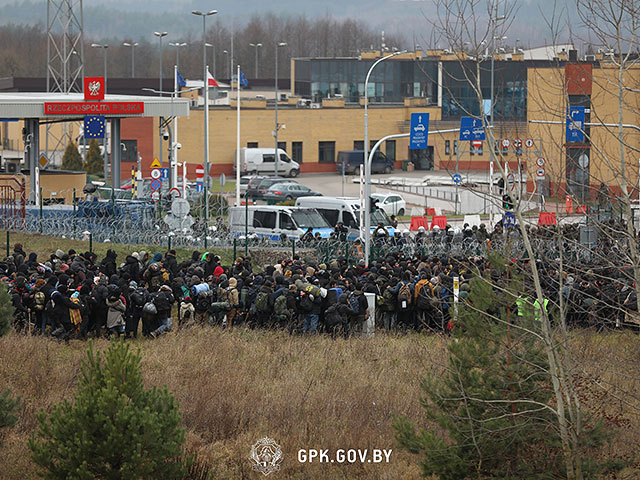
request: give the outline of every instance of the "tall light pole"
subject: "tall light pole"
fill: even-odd
[[[209,213],[209,204],[207,195],[209,179],[209,121],[208,80],[206,58],[206,17],[219,13],[215,10],[204,12],[194,10],[191,14],[201,16],[203,20],[202,47],[203,61],[203,79],[204,101],[204,176],[203,181],[204,185],[205,221],[205,248],[206,248]]]
[[[107,92],[107,53],[108,45],[106,44],[102,44],[92,43],[91,46],[93,48],[99,48],[103,50],[103,61],[104,65],[103,69],[104,81],[104,87],[105,95]]]
[[[227,78],[228,76],[230,83],[231,81],[231,77],[230,64],[228,60],[227,62],[227,58],[229,54],[229,51],[227,50],[223,50],[223,54],[225,55],[225,62],[227,70]]]
[[[255,78],[258,78],[258,61],[259,63],[258,56],[258,49],[264,45],[261,43],[250,43],[249,46],[253,48],[255,48]]]
[[[183,42],[170,42],[169,45],[175,47],[176,49],[176,66],[179,70],[179,52],[181,47],[187,46],[187,43]]]
[[[167,32],[154,32],[154,35],[159,38],[159,47],[160,51],[159,60],[159,95],[162,96],[162,90],[163,90],[162,86],[163,70],[162,65],[163,67],[163,55],[162,38],[168,34]]]
[[[217,78],[216,69],[216,63],[215,44],[205,43],[205,47],[210,47],[212,50],[212,74],[214,78]]]
[[[131,78],[135,78],[135,52],[134,54],[135,48],[140,44],[137,42],[132,43],[126,42],[123,43],[124,46],[131,47]]]
[[[278,42],[280,43],[276,43],[275,50],[275,128],[274,132],[275,144],[275,176],[278,177],[278,165],[279,161],[278,148],[278,131],[280,127],[278,123],[278,57],[278,51],[279,47],[287,46],[287,43],[283,42]]]
[[[370,239],[371,219],[370,214],[371,176],[371,163],[366,161],[369,151],[368,128],[368,84],[370,76],[376,66],[383,61],[401,54],[408,53],[404,50],[395,52],[380,58],[372,64],[367,73],[364,86],[364,150],[363,162],[365,163],[365,210],[364,214],[365,224],[365,238]],[[370,255],[370,241],[365,241],[365,258],[368,259]]]

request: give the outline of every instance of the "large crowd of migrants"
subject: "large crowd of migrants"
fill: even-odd
[[[101,260],[95,253],[57,250],[47,258],[26,252],[21,244],[16,244],[13,253],[0,263],[0,275],[8,285],[15,313],[14,326],[18,330],[51,335],[61,340],[101,335],[135,337],[140,334],[154,338],[170,330],[199,324],[223,327],[280,328],[293,333],[325,332],[332,335],[351,335],[360,330],[368,315],[366,293],[375,294],[377,328],[388,330],[428,330],[445,332],[453,328],[454,278],[459,277],[459,301],[463,303],[469,294],[471,278],[483,277],[498,289],[506,274],[483,256],[456,257],[423,253],[408,256],[400,250],[376,259],[366,268],[363,259],[339,257],[327,263],[316,263],[289,256],[277,264],[255,267],[249,257],[238,257],[232,265],[224,265],[220,257],[212,253],[194,251],[190,259],[179,262],[173,249],[164,253],[132,252],[123,259],[110,249]],[[560,264],[552,260],[537,260],[544,296],[544,306],[537,303],[532,282],[524,280],[524,291],[511,308],[520,316],[524,304],[533,305],[539,313],[542,307],[551,315],[561,296],[566,306],[567,323],[591,325],[621,324],[628,313],[637,310],[633,275],[625,267]],[[488,234],[484,226],[479,229],[465,228],[464,233],[488,241],[503,232],[499,228]],[[526,271],[527,258],[507,259],[522,271]]]

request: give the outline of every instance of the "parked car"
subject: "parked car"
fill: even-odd
[[[371,195],[373,198],[378,200],[377,207],[385,212],[387,216],[395,215],[396,216],[401,216],[405,214],[406,210],[406,202],[400,195],[394,194],[380,194],[376,193]]]
[[[278,149],[278,172],[276,172],[275,158],[275,148],[240,148],[240,163],[241,173],[249,174],[252,173],[257,174],[261,173],[266,174],[274,174],[278,173],[286,176],[295,177],[300,173],[300,165],[291,159],[283,149]],[[234,164],[234,174],[235,172],[235,162]]]
[[[322,194],[312,190],[306,186],[294,183],[276,183],[270,187],[263,197],[266,200],[293,200],[301,197],[312,196],[322,196]]]
[[[354,174],[358,172],[361,164],[363,164],[364,154],[364,150],[354,150],[350,151],[339,151],[336,166],[337,172],[341,174],[343,162],[344,164],[345,174]],[[394,168],[394,163],[390,160],[380,151],[376,151],[372,160],[371,169],[372,173],[391,173]]]
[[[249,183],[256,176],[249,175],[245,175],[247,176],[242,176],[240,179],[240,196],[243,197],[246,195]]]
[[[246,198],[257,198],[257,194],[259,186],[262,180],[269,178],[264,176],[256,176],[252,176],[247,184],[246,193]]]
[[[292,183],[297,184],[296,180],[281,178],[283,177],[269,177],[267,178],[263,178],[258,185],[257,189],[254,193],[253,198],[260,199],[264,197],[271,186],[278,183]]]

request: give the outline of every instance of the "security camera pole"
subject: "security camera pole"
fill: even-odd
[[[287,45],[287,43],[281,42],[276,44],[275,51],[275,128],[274,132],[275,144],[275,176],[278,177],[278,165],[279,161],[278,148],[278,131],[280,127],[278,123],[278,48],[283,47]]]

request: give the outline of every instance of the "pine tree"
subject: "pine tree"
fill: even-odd
[[[185,431],[180,427],[181,415],[172,395],[165,388],[144,390],[140,367],[140,352],[132,353],[127,343],[114,341],[104,354],[104,359],[90,347],[83,363],[77,392],[72,403],[66,400],[52,408],[50,415],[43,411],[38,415],[39,428],[29,441],[33,459],[46,478],[63,480],[67,478],[90,479],[167,479],[182,478],[186,469],[178,458],[181,454]]]
[[[75,171],[79,171],[83,170],[83,165],[82,158],[75,143],[69,142],[65,150],[62,161],[62,169],[65,170]]]
[[[497,283],[491,283],[479,276],[471,280],[471,290],[451,339],[447,344],[448,362],[444,373],[427,377],[421,385],[425,395],[422,402],[427,418],[438,429],[418,431],[407,417],[397,418],[394,422],[396,437],[401,447],[420,456],[424,476],[436,475],[443,480],[478,478],[525,478],[532,479],[553,478],[565,470],[560,440],[554,426],[553,395],[545,351],[538,335],[540,323],[535,320],[535,311],[525,293],[526,281],[509,272]],[[602,426],[595,422],[590,431],[584,435],[594,446],[604,441]],[[599,471],[602,466],[592,463],[584,467],[585,474]],[[496,267],[505,271],[505,266],[502,262]]]
[[[6,427],[10,427],[16,424],[18,420],[18,410],[21,404],[21,399],[12,397],[10,389],[6,389],[0,393],[0,447],[2,444],[2,430]]]
[[[0,281],[0,337],[4,336],[9,332],[14,316],[14,312],[15,310],[12,304],[11,297],[7,289],[7,285]]]
[[[104,161],[100,154],[100,148],[97,140],[93,138],[90,142],[88,151],[86,156],[86,160],[85,169],[89,174],[103,174],[104,170]]]

